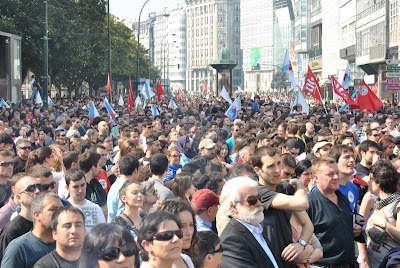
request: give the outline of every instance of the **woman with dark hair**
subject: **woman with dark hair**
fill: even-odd
[[[139,249],[134,239],[127,229],[117,224],[107,224],[98,224],[92,228],[86,237],[82,248],[82,252],[78,267],[83,268],[93,267],[94,268],[117,267],[132,267],[139,268],[140,266]]]
[[[384,135],[381,139],[379,143],[380,147],[381,145],[381,150],[383,153],[384,158],[390,160],[396,157],[393,153],[393,151],[396,145],[394,140],[393,136],[389,135]]]
[[[232,161],[229,157],[229,148],[227,143],[225,141],[220,148],[219,155],[218,153],[217,157],[224,165],[226,167],[229,169],[233,167],[233,165],[231,165]]]
[[[306,191],[309,193],[309,185],[312,178],[312,171],[311,169],[312,165],[311,161],[307,160],[303,160],[299,162],[296,167],[295,172],[297,178],[302,181]]]
[[[191,198],[194,193],[196,192],[196,188],[193,184],[193,175],[189,173],[182,172],[178,174],[177,174],[172,185],[172,191],[174,198],[177,198],[187,202],[188,203],[190,203]]]
[[[172,199],[166,201],[160,206],[159,211],[164,211],[172,214],[178,218],[181,223],[181,230],[183,231],[183,235],[182,239],[183,241],[182,248],[183,252],[192,258],[197,255],[197,252],[193,249],[197,242],[197,231],[195,215],[192,209],[191,205],[181,200]],[[173,263],[178,267],[182,266],[183,264],[182,260],[178,260]]]
[[[207,158],[203,156],[197,155],[199,156],[197,156],[193,158],[191,163],[192,163],[199,166],[200,168],[201,175],[210,174],[211,172],[211,161]]]
[[[197,250],[198,254],[192,258],[196,268],[217,267],[221,264],[222,256],[223,249],[220,243],[220,240],[217,234],[211,231],[203,231],[198,233],[198,241],[195,247]]]
[[[368,220],[364,227],[366,236],[366,244],[359,244],[359,249],[362,267],[364,267],[363,264],[368,264],[369,267],[378,267],[387,253],[392,248],[396,248],[400,247],[400,220],[398,213],[400,209],[400,196],[397,191],[398,179],[398,173],[392,164],[387,160],[379,160],[370,167],[370,173],[369,188],[372,194],[378,197],[375,203],[375,210]]]
[[[54,157],[53,152],[51,148],[47,146],[44,146],[30,152],[27,160],[25,166],[25,171],[28,172],[31,167],[38,165],[43,165],[49,167],[53,165],[54,161]]]
[[[191,162],[192,158],[196,156],[196,153],[191,149],[191,145],[190,138],[187,136],[181,136],[183,137],[179,137],[176,144],[176,147],[179,151],[181,155],[181,159],[180,164],[183,166]]]
[[[157,212],[151,213],[145,217],[141,224],[138,238],[138,242],[141,248],[142,263],[140,267],[145,268],[163,267],[168,268],[176,267],[180,268],[187,267],[194,268],[193,264],[189,256],[182,254],[183,234],[181,221],[174,215],[163,211],[159,211]]]

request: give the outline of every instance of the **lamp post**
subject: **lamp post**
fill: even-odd
[[[108,72],[110,76],[110,100],[112,104],[112,88],[111,84],[112,79],[111,66],[111,40],[110,23],[110,8],[109,4],[110,0],[107,0],[107,7],[108,25]]]
[[[139,58],[140,40],[140,22],[141,14],[145,5],[150,1],[148,0],[146,0],[146,1],[143,5],[140,11],[139,15],[138,26],[137,43],[137,75],[136,79],[137,83],[136,88],[136,95],[138,94],[139,78],[139,63],[140,59]]]
[[[44,43],[43,58],[43,69],[44,67],[43,74],[43,80],[44,78],[43,85],[43,94],[42,99],[43,105],[46,109],[47,108],[48,102],[48,55],[48,33],[47,24],[48,26],[47,19],[47,0],[44,0],[44,24],[43,22],[44,28],[44,34],[43,39]]]

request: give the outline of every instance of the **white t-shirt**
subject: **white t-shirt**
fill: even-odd
[[[62,178],[58,183],[58,193],[59,197],[63,199],[67,199],[69,197],[69,193],[67,189],[66,188],[66,183],[65,178]]]
[[[96,204],[95,204],[88,200],[85,201],[87,202],[83,205],[74,205],[74,207],[79,208],[83,213],[85,217],[85,227],[86,233],[88,233],[92,227],[98,224],[107,222],[106,221],[103,212],[100,207]]]

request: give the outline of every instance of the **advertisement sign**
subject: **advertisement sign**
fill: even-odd
[[[309,65],[311,69],[311,70],[320,69],[322,68],[322,58],[318,59],[310,61],[309,62],[308,66]]]
[[[252,70],[259,70],[261,66],[261,48],[252,48],[251,51],[251,66]]]

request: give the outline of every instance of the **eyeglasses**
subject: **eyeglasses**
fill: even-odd
[[[261,196],[257,195],[259,196],[251,196],[247,197],[246,202],[251,206],[252,206],[256,205],[258,200],[261,202]]]
[[[167,241],[172,240],[175,235],[180,239],[184,238],[183,237],[183,233],[182,230],[178,230],[174,231],[167,231],[155,234],[153,238],[154,240],[163,241]]]
[[[5,167],[14,166],[14,163],[12,162],[4,162],[0,163],[1,168],[2,167]]]
[[[292,175],[293,174],[286,171],[284,171],[284,175],[287,177],[291,177]]]
[[[37,190],[41,191],[40,190],[41,188],[41,184],[34,184],[29,186],[22,192],[33,193]]]
[[[38,189],[42,192],[49,190],[49,188],[51,189],[55,189],[56,185],[56,182],[54,181],[49,184],[39,184]]]
[[[129,257],[134,255],[136,254],[136,250],[133,244],[132,243],[128,243],[120,247],[121,248],[113,247],[107,248],[100,251],[99,256],[102,259],[106,261],[112,261],[118,258],[121,252],[125,257]]]
[[[25,146],[27,147],[21,147],[18,149],[25,150],[31,150],[31,147],[29,146]]]
[[[376,137],[380,137],[380,134],[372,134],[372,136]]]
[[[219,249],[215,250],[212,251],[207,254],[213,254],[211,255],[218,253],[222,253],[223,251],[223,247],[221,243]]]
[[[171,155],[171,157],[178,158],[179,157],[180,159],[181,155],[177,155],[173,154],[175,155]]]

